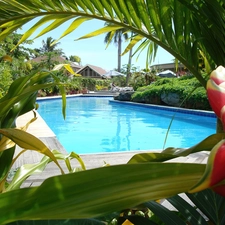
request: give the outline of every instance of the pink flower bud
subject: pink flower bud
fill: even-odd
[[[197,192],[203,190],[207,188],[210,188],[220,195],[225,196],[225,140],[221,140],[218,144],[217,143],[211,151],[207,162],[206,168],[201,180],[190,190],[190,193]]]
[[[207,95],[211,106],[218,118],[220,118],[225,128],[225,107],[224,109],[225,103],[225,68],[221,66],[218,67],[218,68],[211,73],[210,78],[207,83]]]

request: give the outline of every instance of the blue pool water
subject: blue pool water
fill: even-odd
[[[113,102],[112,98],[104,97],[75,97],[67,99],[66,121],[62,117],[61,99],[44,100],[38,101],[39,105],[38,111],[43,118],[56,135],[58,139],[68,152],[73,151],[80,154],[92,153],[111,152],[139,150],[162,149],[168,128],[174,113],[173,111],[170,111]],[[165,147],[189,147],[194,145],[215,132],[216,122],[216,118],[212,117],[189,114],[177,112],[172,124],[166,143]]]

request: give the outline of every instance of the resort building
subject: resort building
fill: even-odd
[[[87,65],[80,69],[81,70],[76,71],[76,73],[82,75],[82,77],[91,78],[102,78],[104,74],[108,73],[103,69],[103,68],[95,66],[88,64]]]
[[[187,69],[183,64],[179,63],[177,68],[176,69],[176,64],[174,63],[166,63],[164,64],[156,64],[151,66],[150,68],[158,71],[162,71],[169,70],[180,76],[182,76],[184,74],[188,73],[188,70]]]

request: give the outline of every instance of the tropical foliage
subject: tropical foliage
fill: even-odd
[[[122,43],[123,39],[126,40],[128,39],[128,35],[125,28],[123,28],[115,31],[111,31],[107,33],[105,37],[104,42],[108,45],[113,42],[114,44],[118,46],[118,55],[117,53],[118,60],[118,64],[117,71],[120,72],[121,72],[121,59],[122,47]],[[107,24],[107,23],[104,25],[109,26],[111,24]]]
[[[60,43],[61,42],[56,42],[52,37],[48,37],[45,42],[45,40],[42,41],[42,47],[40,49],[40,53],[43,54],[50,52],[54,52],[58,55],[62,55],[63,54],[62,49],[58,49],[57,47]]]
[[[211,108],[204,87],[202,87],[195,77],[191,76],[185,76],[179,79],[175,78],[159,78],[156,76],[149,74],[149,77],[145,77],[154,82],[150,85],[138,88],[132,96],[132,101],[136,102],[154,104],[165,105],[179,107],[196,109],[203,110],[211,110]],[[144,81],[144,76],[142,74],[142,85]]]
[[[1,16],[0,26],[3,30],[1,34],[1,38],[5,37],[10,33],[35,18],[40,18],[26,33],[21,40],[21,42],[25,41],[40,26],[46,24],[46,28],[41,31],[37,36],[40,36],[59,26],[68,21],[72,21],[70,25],[60,37],[61,38],[69,34],[85,21],[93,18],[107,21],[113,23],[99,30],[80,38],[86,38],[110,31],[114,31],[123,28],[134,32],[135,36],[125,52],[135,45],[139,43],[138,50],[142,51],[146,46],[150,57],[155,50],[151,45],[152,41],[172,54],[194,74],[204,87],[206,82],[199,72],[198,68],[199,66],[199,53],[204,59],[205,65],[209,68],[215,68],[215,65],[223,65],[224,63],[224,4],[222,0],[210,1],[194,1],[190,2],[185,0],[147,1],[91,1],[87,0],[73,3],[62,0],[53,5],[46,0],[44,1],[7,1],[1,0]]]
[[[3,40],[0,43],[1,48],[0,49],[0,55],[2,56],[7,55],[15,59],[25,59],[29,60],[31,58],[35,51],[33,49],[23,46],[25,45],[18,46],[16,49],[15,47],[18,43],[22,36],[23,35],[19,34],[15,31],[10,34]],[[27,40],[22,44],[30,45],[34,42],[31,40]],[[14,51],[10,51],[14,48],[15,48]]]
[[[197,192],[209,188],[224,195],[224,133],[218,133],[207,138],[197,145],[186,149],[176,149],[172,148],[166,149],[161,153],[147,153],[136,155],[125,165],[111,166],[58,176],[47,179],[38,187],[11,190],[5,193],[6,176],[13,160],[14,146],[2,145],[0,158],[1,162],[1,187],[3,192],[0,196],[0,224],[18,220],[45,219],[91,218],[139,205],[146,201],[167,198],[182,192]],[[163,0],[141,1],[117,0],[113,1],[89,0],[76,1],[60,0],[54,2],[46,0],[20,0],[14,1],[0,0],[0,11],[1,15],[0,24],[1,29],[0,40],[2,40],[19,27],[35,18],[37,22],[22,37],[21,42],[27,40],[34,31],[43,24],[47,25],[38,36],[42,35],[66,22],[71,21],[70,26],[65,31],[60,38],[70,33],[87,20],[94,18],[114,23],[81,38],[86,38],[106,32],[113,31],[123,28],[133,31],[135,35],[125,51],[129,51],[136,43],[138,51],[147,48],[149,56],[156,51],[152,47],[152,42],[162,47],[172,54],[192,72],[203,86],[206,87],[206,81],[199,70],[199,53],[203,58],[208,72],[217,65],[225,65],[225,56],[224,2],[220,0],[211,1],[195,0],[191,1],[185,0]],[[14,126],[14,120],[19,115],[35,107],[31,103],[35,102],[35,94],[39,87],[44,87],[38,83],[43,79],[41,72],[40,76],[29,77],[24,80],[15,81],[9,90],[8,95],[2,100],[0,109],[2,144],[5,137],[9,137],[17,144],[24,148],[30,148],[28,137],[22,138],[21,131],[9,128]],[[166,163],[165,161],[198,152],[203,150],[210,152],[208,164],[176,163]],[[213,91],[220,101],[224,90],[212,87]],[[223,120],[223,103],[221,103],[217,116]],[[215,217],[219,218],[219,213],[217,210]],[[51,152],[47,151],[51,157]],[[223,197],[221,201],[223,206]]]
[[[78,63],[80,66],[81,62],[81,58],[80,57],[75,55],[71,55],[70,57],[69,55],[69,59],[70,61]]]
[[[9,87],[13,81],[17,78],[22,77],[27,75],[31,72],[32,66],[29,60],[32,56],[35,51],[32,49],[24,46],[23,44],[17,48],[13,51],[11,51],[17,44],[20,39],[22,35],[15,32],[13,32],[4,39],[5,40],[0,41],[0,81],[1,79],[0,86],[0,98],[4,96],[6,94]],[[32,44],[32,40],[28,40],[23,43],[27,45]]]

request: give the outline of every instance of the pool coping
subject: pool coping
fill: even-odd
[[[150,104],[139,103],[126,101],[110,100],[109,100],[111,103],[124,104],[137,106],[145,108],[149,108],[163,110],[168,111],[179,112],[187,114],[193,114],[203,116],[213,117],[216,118],[216,114],[212,111],[201,110],[191,109],[182,108],[167,106],[158,105]]]
[[[200,110],[183,108],[170,106],[156,105],[154,104],[140,103],[128,101],[110,100],[108,100],[112,103],[124,104],[137,106],[145,108],[150,108],[171,111],[175,112],[179,112],[189,114],[193,114],[203,116],[213,117],[216,118],[216,113],[215,115],[214,111]],[[104,95],[94,95],[88,94],[90,95],[80,94],[76,94],[74,95],[66,95],[66,98],[79,97],[112,97],[114,96]],[[38,97],[37,99],[38,101],[52,99],[60,99],[63,97],[59,96],[51,96],[47,97]]]

